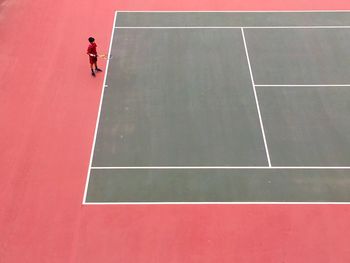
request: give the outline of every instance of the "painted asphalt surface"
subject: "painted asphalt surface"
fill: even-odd
[[[3,54],[0,58],[3,66],[0,72],[1,99],[0,108],[2,130],[0,135],[2,146],[1,159],[0,256],[0,262],[196,262],[305,262],[349,262],[349,205],[215,205],[103,206],[86,206],[81,204],[89,161],[104,74],[99,74],[96,79],[91,79],[86,53],[87,36],[95,35],[101,52],[108,50],[114,10],[267,10],[350,9],[348,0],[292,0],[241,1],[235,0],[191,0],[167,1],[161,0],[105,1],[100,3],[95,1],[70,1],[25,0],[21,1],[3,1],[0,8],[0,29],[2,40],[0,44]],[[62,57],[65,63],[61,66]]]
[[[350,28],[325,28],[331,26],[350,25],[349,14],[343,13],[219,13],[118,13],[116,27],[126,27],[115,29],[106,84],[94,153],[86,202],[350,202],[348,169],[328,170],[306,168],[313,167],[347,167],[350,162],[350,106],[348,102],[350,77],[350,53],[348,46],[350,39]],[[206,171],[202,169],[183,171],[169,169],[159,170],[108,169],[108,167],[188,167],[229,166],[231,170]],[[162,27],[187,27],[204,25],[209,27],[224,26],[263,26],[263,28],[157,28]],[[259,166],[266,167],[307,167],[303,170],[248,170]],[[133,28],[142,25],[147,28]],[[246,168],[238,170],[234,167]]]

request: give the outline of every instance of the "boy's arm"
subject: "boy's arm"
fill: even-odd
[[[88,46],[87,53],[88,55],[92,57],[95,57],[96,55],[92,53],[91,52],[90,46],[89,48]]]

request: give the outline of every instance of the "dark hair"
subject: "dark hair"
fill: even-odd
[[[90,43],[92,43],[96,40],[92,37],[88,37],[90,38],[88,39]]]

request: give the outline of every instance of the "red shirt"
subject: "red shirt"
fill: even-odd
[[[97,55],[96,47],[97,47],[96,43],[92,43],[88,46],[87,53],[88,54],[92,54]]]

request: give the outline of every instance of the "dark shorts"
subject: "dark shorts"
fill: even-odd
[[[95,57],[89,56],[90,64],[93,64],[97,62],[97,57]]]

